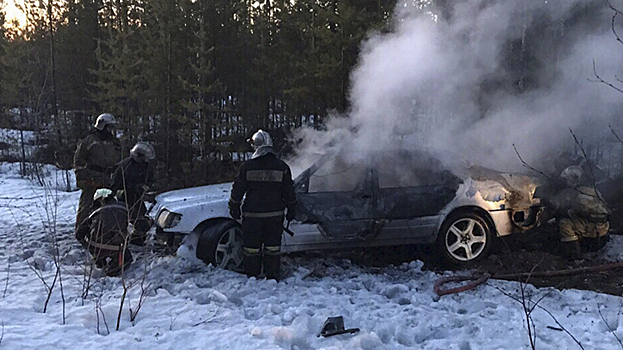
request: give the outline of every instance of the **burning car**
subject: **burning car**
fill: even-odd
[[[460,175],[445,168],[439,160],[421,152],[403,151],[390,154],[381,153],[357,157],[352,155],[324,155],[294,179],[298,202],[297,215],[290,228],[294,235],[282,235],[282,253],[316,250],[420,244],[435,244],[444,260],[457,265],[467,264],[485,257],[489,252],[495,238],[525,231],[535,226],[534,211],[539,205],[533,194],[537,184],[528,176],[502,173],[482,168],[470,168]],[[167,192],[157,196],[154,211],[158,236],[175,246],[183,236],[193,234],[198,236],[196,256],[204,261],[223,268],[238,269],[242,261],[242,232],[240,224],[229,217],[227,205],[232,184],[220,184]]]

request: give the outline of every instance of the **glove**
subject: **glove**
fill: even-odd
[[[228,204],[230,215],[234,220],[239,220],[241,217],[240,205],[231,201]]]
[[[287,210],[286,219],[288,222],[292,221],[295,217],[296,216],[296,212],[294,208],[293,207],[289,207]]]

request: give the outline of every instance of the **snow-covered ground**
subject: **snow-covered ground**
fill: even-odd
[[[422,263],[417,261],[393,267],[377,268],[355,265],[344,259],[308,257],[287,260],[283,268],[287,276],[282,282],[249,279],[242,275],[204,265],[193,256],[192,243],[182,246],[175,257],[136,253],[137,260],[127,273],[126,283],[132,283],[121,314],[119,329],[115,331],[123,288],[121,279],[104,277],[96,270],[92,276],[90,293],[83,299],[85,253],[73,238],[73,225],[79,192],[62,192],[63,185],[55,186],[55,172],[51,170],[48,186],[42,187],[18,176],[19,165],[3,164],[0,170],[0,219],[3,228],[0,232],[0,349],[353,349],[530,349],[523,306],[512,297],[520,298],[520,283],[492,281],[471,291],[437,298],[432,289],[434,282],[441,276],[421,269]],[[623,339],[622,298],[614,296],[577,290],[538,289],[528,285],[527,296],[532,301],[541,300],[532,315],[537,335],[536,349],[571,349],[580,348],[566,330],[581,343],[584,349],[623,349],[616,337]],[[358,334],[324,338],[316,336],[327,317],[343,315],[346,328],[361,328]],[[42,279],[51,285],[56,272],[53,249],[56,245],[60,248],[62,286],[56,281],[47,310],[43,312],[47,294]],[[614,260],[623,258],[621,237],[614,237],[604,254]],[[136,310],[141,293],[140,280],[144,276],[147,295],[135,321],[130,320],[130,310]]]
[[[21,160],[24,156],[26,160],[29,160],[36,149],[35,140],[35,136],[33,131],[22,131],[11,129],[0,128],[0,156],[4,159],[12,158]]]

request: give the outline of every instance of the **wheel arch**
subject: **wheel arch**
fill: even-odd
[[[215,218],[211,218],[203,221],[196,226],[193,230],[194,233],[200,234],[207,228],[213,226],[221,225],[226,223],[229,222],[235,222],[239,225],[240,225],[237,221],[230,218],[221,217],[217,217]]]
[[[484,219],[488,226],[488,227],[494,234],[497,238],[499,235],[495,225],[493,219],[488,211],[480,207],[476,206],[463,206],[455,208],[446,215],[444,217],[443,221],[439,227],[440,229],[448,218],[454,215],[465,213],[474,213],[480,216]]]
[[[222,235],[232,228],[237,228],[241,231],[242,228],[239,222],[230,218],[221,218],[223,217],[206,220],[197,226],[193,232],[198,232],[198,240],[195,254],[197,258],[203,261],[207,264],[218,266],[217,249]],[[242,260],[242,242],[240,242],[240,264]],[[239,265],[234,266],[238,267]]]

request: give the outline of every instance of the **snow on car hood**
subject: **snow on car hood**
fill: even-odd
[[[177,211],[183,208],[195,206],[199,204],[208,204],[218,202],[227,202],[229,199],[232,183],[222,183],[224,184],[208,185],[170,191],[160,194],[155,197],[156,205],[152,212],[153,214],[157,214],[163,207],[171,211]]]

